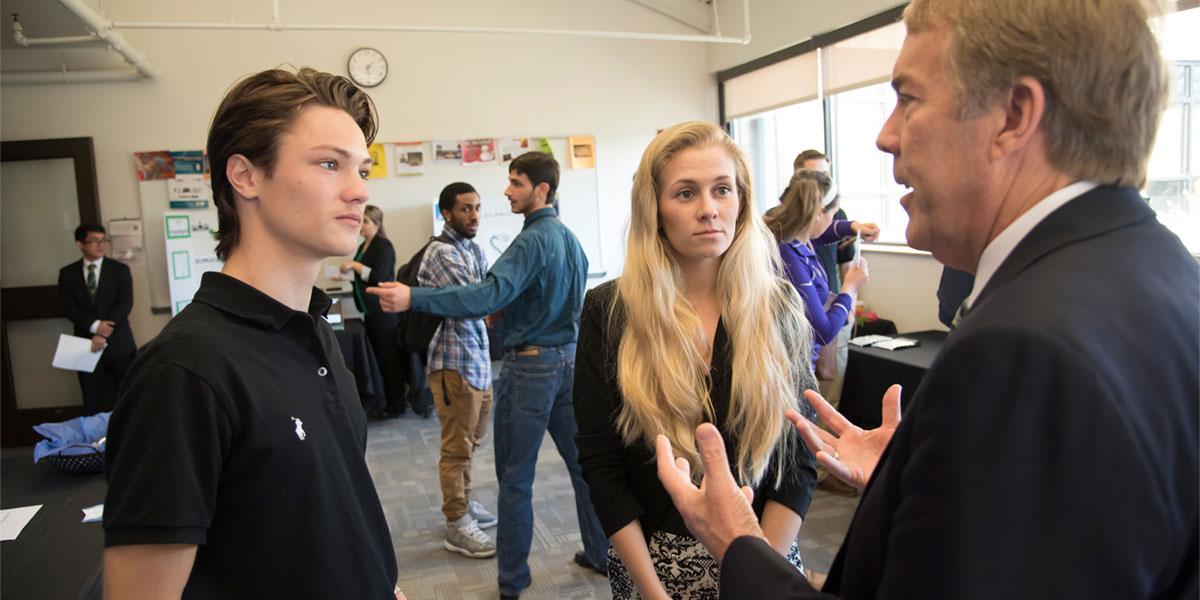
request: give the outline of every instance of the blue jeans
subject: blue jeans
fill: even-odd
[[[586,555],[591,563],[598,566],[606,565],[608,543],[591,503],[588,487],[581,474],[575,438],[577,427],[574,416],[572,398],[575,343],[551,347],[539,347],[536,355],[507,349],[496,390],[494,409],[495,463],[499,484],[497,544],[499,591],[505,595],[518,595],[530,582],[530,570],[527,562],[533,531],[532,489],[537,458],[544,435],[548,431],[565,463],[573,485],[579,526]]]

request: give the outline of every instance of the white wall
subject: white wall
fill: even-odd
[[[122,34],[164,72],[161,79],[148,83],[0,87],[0,135],[5,140],[90,136],[94,138],[102,218],[139,217],[140,211],[131,155],[134,151],[202,149],[209,120],[225,90],[239,76],[285,63],[343,73],[350,52],[360,46],[375,46],[389,58],[389,79],[370,92],[381,114],[380,141],[531,135],[595,134],[597,142],[597,171],[605,265],[610,277],[620,274],[631,177],[641,153],[658,129],[686,119],[716,120],[716,94],[705,45],[570,37],[426,33],[153,31],[129,29]],[[682,25],[634,3],[621,1],[549,0],[435,2],[350,0],[334,3],[280,1],[284,23],[382,23],[624,30],[695,33]],[[229,21],[228,3],[202,3],[171,0],[149,3],[132,0],[103,0],[104,11],[115,21],[184,20]],[[386,226],[402,258],[412,253],[431,231],[424,202],[372,197],[386,211]],[[150,313],[146,273],[134,269],[135,304],[131,319],[137,341],[144,344],[164,326],[167,317]],[[56,67],[63,53],[57,50],[7,50],[0,57],[4,71]],[[70,69],[121,63],[100,51],[71,51],[65,55]],[[269,17],[269,1],[236,3],[238,22],[265,22]],[[38,36],[37,23],[22,14],[26,35]],[[71,244],[66,240],[47,240],[46,244]]]

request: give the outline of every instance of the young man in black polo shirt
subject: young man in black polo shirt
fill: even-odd
[[[344,363],[330,327],[322,318],[330,299],[312,286],[324,257],[353,252],[367,197],[364,181],[371,162],[366,148],[376,131],[375,109],[366,94],[341,77],[302,68],[298,73],[271,69],[243,79],[228,93],[214,117],[208,141],[215,201],[219,211],[218,256],[226,261],[222,273],[206,273],[194,300],[139,355],[128,375],[109,426],[106,511],[105,596],[112,598],[397,598],[395,559],[388,527],[364,458],[366,426],[353,378]]]

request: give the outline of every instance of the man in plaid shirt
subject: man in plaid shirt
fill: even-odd
[[[478,502],[469,500],[471,462],[475,451],[486,433],[492,403],[491,370],[487,329],[483,318],[445,318],[430,343],[427,376],[441,426],[440,484],[443,496],[443,512],[447,520],[445,549],[474,558],[486,558],[496,555],[496,543],[481,529],[495,526],[498,520]],[[446,186],[439,196],[439,208],[445,220],[443,234],[428,247],[418,272],[420,286],[438,288],[471,284],[482,280],[489,267],[481,247],[473,241],[479,227],[481,200],[475,189],[469,183],[455,182]]]

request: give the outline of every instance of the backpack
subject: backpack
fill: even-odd
[[[442,322],[443,317],[412,310],[400,313],[396,333],[396,344],[402,350],[424,356],[434,335]],[[453,245],[453,240],[444,233],[432,238],[397,271],[396,280],[410,287],[419,287],[418,273],[425,254],[429,246],[436,240]]]

